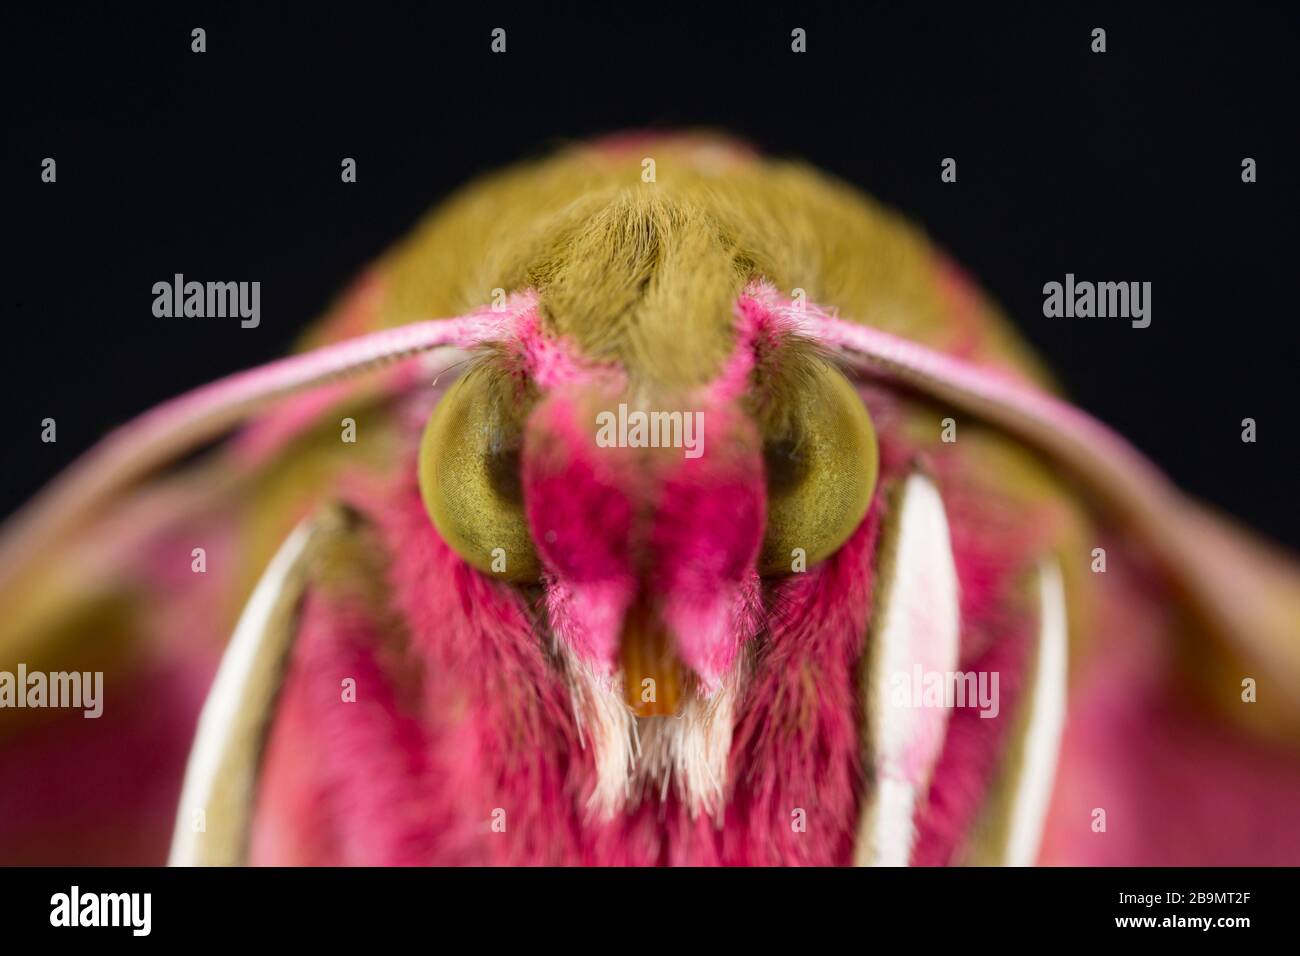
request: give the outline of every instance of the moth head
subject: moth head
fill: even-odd
[[[876,436],[859,394],[831,360],[795,337],[767,337],[762,346],[738,340],[736,359],[714,380],[692,388],[668,387],[637,377],[635,369],[602,367],[545,384],[510,362],[484,360],[461,378],[438,403],[423,434],[419,462],[421,491],[432,522],[446,543],[478,570],[518,585],[544,583],[552,626],[579,656],[606,673],[629,668],[629,631],[634,654],[660,654],[706,691],[717,686],[732,664],[762,597],[762,581],[803,571],[837,552],[863,520],[874,492],[877,469]]]

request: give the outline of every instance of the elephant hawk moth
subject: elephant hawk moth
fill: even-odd
[[[8,521],[0,538],[0,667],[104,672],[102,717],[44,709],[0,710],[0,859],[10,862],[233,864],[1071,864],[1300,863],[1300,577],[1292,560],[1191,501],[1118,435],[1068,403],[992,302],[913,226],[842,183],[709,133],[602,138],[487,177],[455,195],[351,286],[290,357],[225,378],[158,406],[110,434]]]

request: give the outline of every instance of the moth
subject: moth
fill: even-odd
[[[110,434],[8,521],[0,538],[0,668],[103,674],[102,716],[42,707],[0,710],[0,859],[10,862],[230,864],[972,865],[1300,863],[1300,575],[1291,559],[1188,499],[1117,434],[1066,402],[995,305],[912,224],[803,163],[770,159],[721,136],[686,134],[601,138],[482,179],[446,202],[348,290],[291,357],[219,380],[155,408]]]

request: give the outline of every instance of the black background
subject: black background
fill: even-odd
[[[3,16],[5,107],[3,164],[5,459],[0,474],[0,512],[8,513],[106,430],[170,395],[279,354],[360,268],[468,177],[573,138],[630,127],[716,126],[738,133],[772,154],[803,156],[912,216],[1004,305],[1080,405],[1123,432],[1183,485],[1293,546],[1300,546],[1300,510],[1292,507],[1297,332],[1297,14],[1281,6],[1071,8],[1026,4],[950,11],[927,4],[719,11],[629,3],[617,11],[542,3],[517,11],[489,3],[400,13],[363,3],[307,8],[199,6],[7,7]],[[175,274],[262,282],[262,326],[244,331],[235,319],[155,319],[150,286]],[[1121,319],[1044,319],[1041,286],[1069,272],[1082,279],[1153,282],[1153,325],[1138,331]],[[940,183],[940,159],[957,158],[959,183]],[[341,157],[358,159],[358,183],[340,183]],[[40,443],[40,419],[57,418],[58,444]],[[1240,420],[1259,420],[1258,444],[1240,442]],[[1090,30],[1107,29],[1108,53],[1090,53]],[[509,52],[492,55],[489,32],[505,27]],[[1241,183],[1242,157],[1258,160],[1258,183]],[[790,52],[790,30],[807,29],[808,53]],[[57,184],[39,181],[44,156],[58,160]],[[190,52],[192,27],[207,29],[207,53]]]
[[[729,868],[724,876],[707,868],[192,868],[0,869],[0,911],[7,945],[29,943],[31,952],[96,946],[108,948],[204,943],[244,950],[254,941],[308,952],[383,951],[408,936],[420,941],[459,931],[530,952],[541,938],[612,939],[627,931],[628,899],[744,901],[744,907],[722,912],[729,918],[685,920],[696,948],[766,951],[776,939],[803,942],[837,936],[884,939],[909,931],[934,948],[968,945],[978,949],[1006,937],[1059,939],[1064,929],[1071,941],[1134,941],[1169,940],[1180,952],[1252,950],[1283,951],[1294,939],[1293,868],[984,868],[975,876],[966,868],[917,867],[852,869]],[[69,892],[75,883],[81,893],[151,892],[151,936],[137,938],[126,928],[51,927],[52,895]],[[1174,928],[1116,927],[1116,917],[1249,918],[1249,927]],[[658,940],[678,927],[667,914],[645,923]],[[1119,902],[1120,894],[1160,895],[1163,903],[1152,906]],[[1240,902],[1191,904],[1186,899],[1198,891]],[[1183,904],[1166,904],[1170,891],[1184,895]]]

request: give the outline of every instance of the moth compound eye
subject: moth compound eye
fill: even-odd
[[[800,549],[808,565],[824,559],[840,548],[862,521],[870,504],[878,477],[878,450],[874,428],[864,404],[847,379],[833,367],[820,361],[788,396],[788,409],[764,436],[764,455],[768,489],[767,526],[759,561],[760,572],[768,576],[791,573]]]
[[[537,581],[541,570],[525,516],[520,475],[521,424],[494,386],[493,369],[479,366],[455,383],[437,404],[424,431],[419,452],[419,483],[425,507],[438,533],[466,562],[483,571],[516,583]]]

